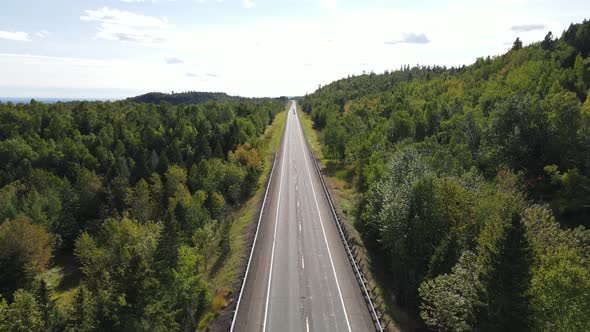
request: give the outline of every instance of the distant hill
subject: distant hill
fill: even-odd
[[[25,97],[27,98],[19,97],[15,97],[11,98],[7,97],[5,98],[0,98],[0,103],[8,103],[10,102],[16,104],[23,103],[21,104],[26,104],[33,100],[40,103],[51,104],[59,102],[63,102],[63,103],[67,102],[82,101],[112,101],[117,99],[110,99],[104,98],[106,99],[96,98],[43,98]]]
[[[250,98],[235,96],[231,96],[225,93],[219,92],[203,92],[189,91],[187,92],[177,93],[167,94],[169,93],[152,92],[137,96],[128,98],[128,101],[143,103],[157,103],[164,101],[174,105],[185,104],[202,104],[214,101],[224,103],[238,103],[246,101],[266,100],[273,99],[286,100],[286,97],[274,98]]]

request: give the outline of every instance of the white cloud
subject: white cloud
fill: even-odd
[[[181,59],[177,57],[166,57],[165,60],[166,63],[169,64],[181,64],[185,62]]]
[[[4,31],[0,30],[0,39],[4,39],[16,41],[30,41],[30,39],[28,33],[24,32],[14,32]]]
[[[326,9],[335,9],[337,6],[337,0],[320,0],[320,7]]]
[[[513,25],[511,28],[512,31],[517,32],[526,32],[538,30],[545,30],[546,26],[542,24],[524,24],[520,25]]]
[[[251,0],[243,0],[243,4],[244,8],[248,8],[247,9],[255,7],[255,3]]]
[[[418,34],[412,33],[404,33],[401,39],[394,40],[390,41],[386,41],[385,44],[388,45],[405,44],[403,43],[412,44],[428,44],[430,41],[427,36],[423,33]]]
[[[135,89],[141,91],[166,91],[170,89],[181,90],[192,85],[190,78],[185,75],[186,69],[179,67],[171,67],[163,62],[151,62],[147,60],[139,59],[122,60],[118,59],[108,60],[102,60],[20,54],[0,54],[0,66],[2,73],[0,77],[0,92],[7,87],[20,87],[24,90],[32,90],[39,91],[55,89],[81,89],[92,90],[117,89],[124,90]],[[42,96],[51,97],[51,95],[39,95]]]
[[[86,10],[86,15],[80,17],[81,20],[87,22],[99,22],[99,27],[96,37],[101,39],[127,41],[143,43],[160,43],[166,41],[165,30],[172,27],[166,18],[159,18],[116,9],[112,9],[108,7],[104,7],[96,10]]]
[[[50,33],[50,32],[46,30],[43,30],[36,32],[35,35],[36,36],[40,38],[44,38],[48,36]]]
[[[168,65],[160,59],[116,59],[104,60],[69,57],[59,57],[23,54],[0,54],[0,91],[16,91],[8,97],[56,97],[55,90],[62,94],[57,97],[63,97],[69,94],[85,97],[126,97],[152,91],[183,91],[190,89],[205,91],[233,91],[237,94],[235,87],[228,89],[224,87],[224,82],[219,79],[218,69],[215,65],[204,67],[186,64],[175,66]]]

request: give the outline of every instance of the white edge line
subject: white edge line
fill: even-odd
[[[372,312],[376,320],[376,323],[379,331],[384,331],[383,327],[380,320],[375,308],[374,304],[370,296],[367,288],[364,281],[361,282],[364,291],[367,297]],[[352,258],[352,263],[357,275],[362,281],[362,277],[359,270],[355,260]],[[347,242],[343,241],[346,249],[350,256],[352,256],[351,251]],[[333,215],[336,221],[336,213],[333,206],[331,202],[329,202]],[[340,232],[343,233],[340,226],[337,221],[336,223]],[[324,190],[327,190],[323,184]]]
[[[256,245],[258,232],[259,228],[266,201],[269,188],[272,181],[272,176],[274,171],[276,159],[276,154],[271,168],[271,171],[267,185],[261,209],[258,220],[252,247],[250,253],[245,273],[245,275],[240,291],[235,311],[233,317],[231,326],[229,331],[233,332],[235,325],[235,323],[240,304],[243,292],[247,279],[251,261],[252,259],[254,250]]]
[[[281,160],[281,171],[279,183],[279,190],[277,204],[277,209],[274,228],[273,241],[272,249],[271,254],[271,260],[269,270],[269,277],[268,282],[267,293],[265,303],[265,307],[264,318],[262,328],[262,332],[266,331],[266,324],[268,313],[269,300],[271,283],[272,279],[272,269],[274,260],[274,256],[278,221],[280,208],[280,202],[282,183],[283,174],[284,168],[284,156],[286,152],[286,143],[287,139],[286,137],[289,127],[289,115],[287,112],[287,116],[284,134],[283,146]]]
[[[361,284],[370,305],[370,308],[375,318],[377,326],[379,331],[385,331],[381,323],[373,302],[370,297],[364,281],[362,281]],[[340,233],[343,234],[340,224],[338,222],[337,214],[331,201],[328,198],[329,205],[331,209],[333,216],[337,226]],[[362,280],[362,277],[356,262],[353,257],[352,259],[352,264],[356,273],[358,277]],[[352,258],[351,250],[347,242],[343,240],[344,245],[348,255]],[[322,178],[322,174],[319,174],[321,183],[324,190],[327,194],[327,189]]]
[[[329,257],[336,284],[343,309],[348,329],[348,331],[351,331],[350,323],[348,317],[345,305],[343,299],[337,276],[334,265],[329,245],[323,224],[321,213],[317,199],[313,182],[309,168],[307,154],[305,151],[305,145],[304,145],[301,131],[301,127],[298,116],[296,117],[299,124],[299,130],[298,130],[300,141],[302,145],[305,162],[309,178],[311,183],[312,191],[314,198],[319,217],[323,235],[328,252]]]

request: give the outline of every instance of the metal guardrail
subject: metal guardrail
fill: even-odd
[[[351,243],[347,228],[343,224],[335,210],[332,198],[326,184],[318,162],[312,150],[310,149],[308,143],[308,149],[309,151],[322,185],[323,190],[327,198],[342,241],[346,250],[347,256],[354,270],[357,281],[361,287],[368,308],[372,315],[371,315],[377,331],[382,332],[386,329],[389,324],[389,320],[384,325],[382,322],[383,313],[378,314],[378,306],[375,306],[376,301],[374,299],[373,291],[368,288],[366,279],[364,275],[363,268],[359,261],[357,263],[356,251]]]
[[[379,309],[374,298],[373,290],[369,289],[366,279],[364,275],[363,266],[357,260],[357,256],[356,251],[351,243],[347,228],[340,219],[334,207],[334,204],[317,160],[313,152],[309,147],[309,143],[305,140],[316,170],[320,179],[324,193],[328,199],[329,205],[341,239],[343,243],[349,260],[353,268],[357,281],[363,292],[365,298],[365,302],[370,312],[374,324],[377,331],[381,332],[385,331],[390,321],[382,322],[383,313],[379,313]],[[254,238],[245,272],[242,281],[236,307],[233,314],[230,332],[234,332],[235,322],[239,308],[242,295],[247,279],[251,261],[256,243],[259,228],[267,196],[275,166],[277,157],[277,153],[275,152],[269,176],[267,180],[264,198],[261,206]]]

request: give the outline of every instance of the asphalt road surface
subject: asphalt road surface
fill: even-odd
[[[288,115],[281,149],[272,173],[246,278],[232,326],[232,331],[375,331],[374,325],[340,238],[317,173],[314,168],[298,116],[295,111],[295,102],[292,102]]]

